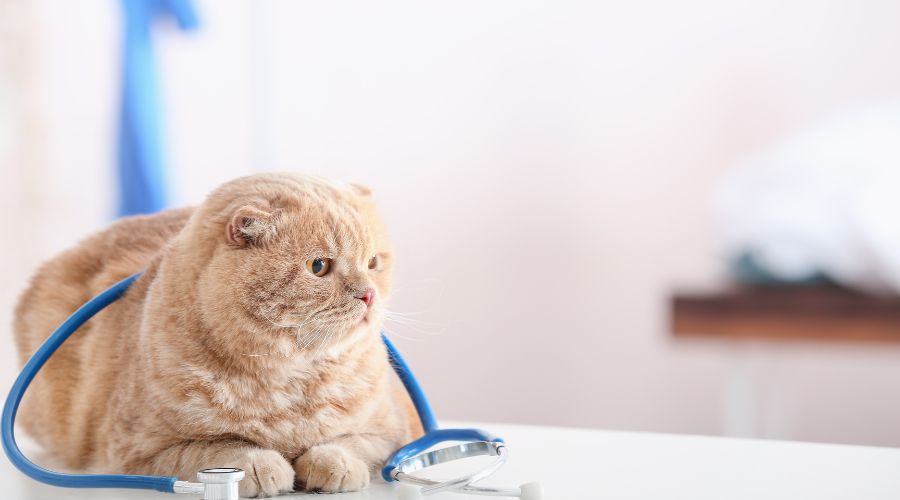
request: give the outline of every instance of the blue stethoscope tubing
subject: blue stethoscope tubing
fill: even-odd
[[[111,474],[79,474],[63,473],[47,470],[31,462],[20,450],[15,439],[14,428],[17,411],[26,390],[36,375],[61,345],[81,326],[99,312],[122,296],[143,273],[137,273],[118,282],[91,299],[80,307],[59,326],[40,346],[26,363],[9,392],[0,417],[0,434],[4,451],[12,463],[22,472],[36,481],[55,486],[73,488],[112,488],[145,489],[173,493],[178,477]],[[500,438],[478,429],[439,429],[436,419],[425,394],[408,365],[388,338],[382,334],[391,364],[408,392],[418,413],[425,434],[399,449],[388,459],[382,471],[382,477],[387,481],[394,481],[393,472],[401,461],[419,454],[440,443],[451,441],[476,441],[503,442]]]
[[[390,340],[382,332],[382,338],[387,349],[391,363],[410,396],[417,411],[425,434],[421,437],[400,448],[389,457],[381,472],[383,479],[388,482],[394,481],[393,472],[402,461],[419,454],[440,443],[452,441],[474,441],[503,442],[503,440],[480,429],[439,429],[437,422],[426,396],[411,370]]]
[[[37,481],[55,486],[74,488],[117,488],[148,489],[173,493],[176,477],[106,474],[74,474],[51,471],[38,466],[29,460],[19,449],[14,436],[14,425],[17,411],[24,393],[36,375],[56,350],[83,324],[100,311],[123,295],[141,273],[137,273],[117,283],[85,303],[63,322],[40,346],[26,363],[13,385],[7,397],[0,420],[0,430],[3,448],[10,461],[21,471]]]

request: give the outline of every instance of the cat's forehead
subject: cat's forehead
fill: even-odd
[[[271,214],[276,236],[275,241],[280,241],[293,251],[304,248],[332,254],[359,254],[388,246],[387,236],[375,209],[371,191],[358,185],[336,182],[314,177],[291,174],[257,174],[226,183],[209,196],[204,205],[203,214],[217,214],[204,219],[213,221],[217,238],[219,233],[218,227],[232,222],[235,212],[250,207],[255,211]]]
[[[357,203],[347,199],[334,199],[324,200],[307,198],[304,203],[299,203],[292,209],[284,210],[281,218],[287,234],[294,244],[304,247],[313,247],[325,250],[335,254],[355,254],[374,246],[375,234],[369,212]]]

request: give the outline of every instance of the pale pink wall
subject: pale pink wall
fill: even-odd
[[[301,169],[372,185],[393,231],[399,258],[395,310],[420,312],[421,328],[390,327],[417,341],[398,340],[423,380],[440,415],[451,418],[714,434],[723,432],[724,379],[734,356],[723,346],[671,343],[666,330],[666,300],[673,286],[707,284],[721,277],[708,218],[708,197],[718,175],[734,161],[841,106],[900,94],[899,2],[607,2],[467,1],[447,3],[206,2],[199,2],[206,19],[204,31],[188,39],[171,30],[160,37],[178,200],[193,203],[221,180],[258,169]],[[35,262],[99,224],[111,203],[106,193],[115,88],[116,2],[95,0],[78,4],[45,0],[36,3],[47,151],[42,178],[2,185],[0,194],[30,190],[45,201],[26,257],[2,257],[4,280],[0,319],[7,319],[13,294]],[[756,417],[762,434],[771,437],[900,445],[900,349],[787,346],[778,349],[751,347],[764,407]],[[9,381],[14,373],[6,362],[0,372]]]

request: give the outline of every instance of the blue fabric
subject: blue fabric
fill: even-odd
[[[157,212],[167,205],[165,165],[162,134],[158,76],[152,44],[151,27],[155,18],[159,16],[172,16],[183,31],[195,29],[199,23],[191,0],[122,0],[124,13],[124,48],[122,72],[122,97],[118,141],[118,170],[119,192],[118,215],[127,215]]]

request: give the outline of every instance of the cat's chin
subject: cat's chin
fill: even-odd
[[[364,306],[353,323],[355,327],[362,326],[360,325],[366,326],[371,325],[374,319],[375,313],[372,309]]]

